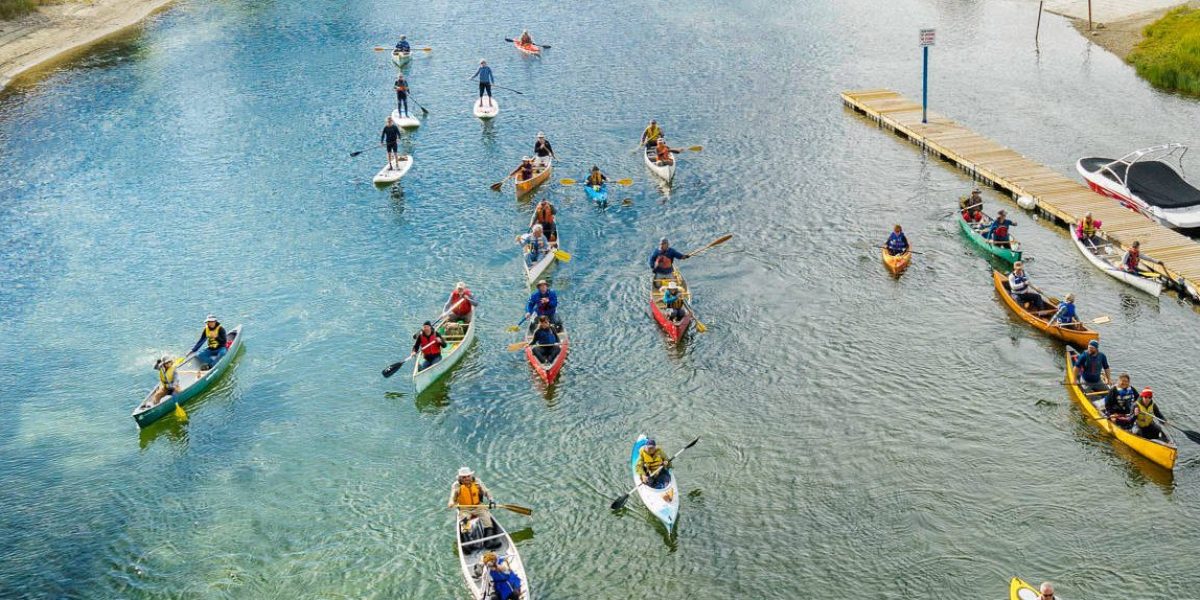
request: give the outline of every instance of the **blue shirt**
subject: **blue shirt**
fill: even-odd
[[[557,304],[557,296],[554,290],[549,290],[543,295],[540,290],[535,290],[531,295],[527,303],[526,313],[534,313],[539,316],[543,315],[552,317],[555,315]],[[541,300],[547,297],[549,301],[543,305]]]
[[[409,51],[411,47],[407,40],[400,40],[396,45],[396,49],[405,52]]]
[[[478,78],[480,83],[493,83],[494,79],[492,71],[489,66],[484,65],[480,67],[472,78]]]
[[[662,274],[670,274],[673,270],[673,266],[664,270],[657,268],[655,264],[657,259],[662,256],[672,260],[683,260],[685,256],[673,248],[669,247],[666,251],[656,248],[649,258],[649,264],[655,273]]]
[[[902,253],[908,248],[909,244],[907,239],[903,232],[892,232],[889,237],[886,243],[888,249],[895,253]]]
[[[1011,228],[1016,224],[1009,219],[994,219],[987,230],[987,235],[993,237],[997,229],[1002,226]],[[1009,239],[1007,234],[1001,238],[994,238],[998,241],[1005,241]]]
[[[547,329],[543,329],[539,327],[535,331],[533,338],[534,345],[550,345],[557,344],[559,341],[557,334],[553,327]]]
[[[1075,362],[1074,366],[1078,373],[1086,382],[1093,383],[1100,381],[1102,371],[1109,368],[1106,357],[1103,353],[1098,351],[1094,357],[1086,351],[1079,354]]]

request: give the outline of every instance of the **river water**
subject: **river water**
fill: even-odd
[[[1007,1],[554,3],[303,3],[182,0],[136,36],[113,43],[2,98],[0,118],[0,597],[465,598],[444,504],[454,470],[471,464],[500,500],[534,507],[533,518],[498,514],[514,532],[539,596],[550,598],[797,598],[1003,598],[1009,576],[1055,580],[1065,598],[1200,598],[1200,458],[1185,438],[1173,477],[1098,436],[1060,387],[1063,347],[1011,318],[992,290],[988,263],[968,246],[947,215],[970,180],[841,107],[837,91],[880,86],[920,94],[919,27],[938,27],[931,82],[932,106],[1068,174],[1075,158],[1197,137],[1196,103],[1152,91],[1118,60],[1047,15],[1038,53],[1032,44],[1036,3]],[[1155,301],[1104,276],[1079,257],[1061,230],[1016,211],[1031,271],[1043,289],[1077,292],[1084,316],[1111,315],[1101,334],[1113,367],[1156,389],[1167,416],[1200,425],[1194,393],[1198,313],[1171,295]],[[538,130],[547,132],[561,159],[555,177],[582,177],[593,163],[636,182],[605,210],[589,205],[579,189],[548,185],[573,262],[553,272],[574,344],[560,383],[547,391],[518,355],[505,352],[525,294],[513,239],[532,208],[489,190],[530,147]],[[153,383],[153,357],[187,348],[208,311],[245,328],[246,351],[223,380],[191,407],[187,425],[167,421],[140,434],[128,413]],[[406,354],[414,326],[438,313],[449,285],[469,281],[481,300],[479,340],[449,380],[417,398],[378,371]],[[432,113],[407,143],[417,162],[398,188],[380,191],[369,183],[383,156],[371,147],[391,105],[394,68],[374,47],[401,33],[435,49],[408,67],[415,98]],[[671,346],[646,314],[644,260],[661,235],[685,252],[731,231],[734,240],[683,265],[708,331]],[[628,446],[640,431],[655,434],[669,452],[701,438],[677,463],[684,501],[677,537],[669,537],[636,500],[617,515],[607,505],[627,487]],[[664,195],[629,149],[649,117],[659,118],[674,144],[705,146],[682,157],[674,190]],[[893,222],[902,222],[921,254],[899,280],[886,275],[875,250]],[[496,69],[503,113],[485,127],[471,117],[474,65],[482,57]],[[503,43],[524,25],[553,49],[531,61]]]

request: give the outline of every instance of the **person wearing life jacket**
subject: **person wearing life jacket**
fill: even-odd
[[[674,271],[674,260],[686,260],[688,257],[671,247],[667,238],[663,237],[660,241],[659,247],[654,250],[649,259],[649,266],[651,267],[653,276],[656,282],[656,287],[660,284],[658,280],[672,278]]]
[[[459,469],[456,479],[452,484],[448,507],[460,509],[463,518],[478,517],[483,527],[484,536],[498,534],[488,508],[494,505],[494,500],[488,488],[474,476],[473,470],[464,466]]]
[[[410,52],[411,48],[410,44],[407,40],[405,35],[401,35],[400,38],[395,47],[395,50],[399,52]]]
[[[525,181],[534,177],[534,165],[531,158],[527,156],[521,158],[521,163],[509,175],[510,177],[515,176],[516,181],[519,182]]]
[[[525,318],[530,321],[529,327],[531,332],[536,326],[538,321],[543,317],[550,321],[557,331],[562,331],[562,323],[556,314],[558,299],[556,292],[551,290],[547,280],[543,279],[537,282],[535,291],[530,296],[526,304],[526,313]]]
[[[527,30],[523,30],[519,40],[522,45],[531,45],[534,43],[530,34]]]
[[[1158,423],[1159,420],[1166,422],[1165,418],[1153,400],[1153,391],[1147,386],[1142,391],[1138,400],[1134,405],[1134,420],[1135,424],[1134,433],[1149,440],[1157,440],[1164,436],[1161,428]]]
[[[226,331],[214,315],[210,314],[207,317],[199,338],[190,351],[194,353],[200,350],[196,355],[204,370],[209,369],[226,354],[227,338]]]
[[[494,75],[492,70],[487,64],[486,60],[479,60],[479,67],[477,71],[470,79],[478,79],[479,83],[479,96],[481,100],[486,96],[487,100],[485,106],[492,106],[492,85],[494,82]]]
[[[1132,244],[1126,251],[1122,257],[1120,265],[1122,270],[1127,272],[1136,274],[1140,273],[1140,264],[1141,260],[1140,251],[1140,241],[1135,240]]]
[[[557,234],[555,222],[556,209],[547,198],[542,198],[535,207],[534,213],[533,222],[542,226],[544,233],[549,241],[553,244],[557,242]]]
[[[531,267],[544,258],[548,253],[552,251],[552,245],[548,239],[544,235],[542,226],[535,224],[528,233],[516,237],[517,244],[524,247],[524,255],[527,266]]]
[[[1049,320],[1049,325],[1056,325],[1066,327],[1070,327],[1080,322],[1076,312],[1076,308],[1074,302],[1076,296],[1072,293],[1067,293],[1064,297],[1057,310]]]
[[[657,142],[655,149],[655,153],[656,163],[660,166],[662,166],[674,164],[675,160],[673,154],[682,151],[679,149],[674,149],[668,146],[664,139],[660,137]]]
[[[904,253],[909,250],[910,245],[902,229],[901,225],[898,224],[894,226],[893,232],[889,236],[885,244],[886,249],[890,255],[899,255]]]
[[[598,166],[593,166],[587,178],[586,183],[587,186],[592,187],[598,190],[602,186],[607,182],[607,177],[603,174]]]
[[[1104,240],[1099,236],[1101,225],[1101,221],[1094,219],[1092,214],[1089,210],[1077,225],[1075,232],[1077,238],[1086,245],[1094,247],[1104,244]]]
[[[1006,211],[1000,210],[985,232],[982,234],[984,238],[989,239],[998,247],[1011,248],[1011,240],[1008,229],[1017,225],[1006,217]]]
[[[155,367],[160,384],[159,389],[160,393],[159,398],[174,394],[177,390],[177,386],[178,382],[176,372],[176,366],[174,360],[169,356],[164,356],[155,363]]]
[[[426,321],[419,332],[414,337],[413,353],[421,353],[423,360],[419,367],[420,370],[427,369],[441,360],[441,349],[447,346],[447,342],[440,333],[435,330],[431,322]]]
[[[1009,288],[1013,298],[1027,310],[1035,312],[1046,310],[1046,306],[1040,294],[1031,289],[1030,280],[1023,267],[1023,261],[1016,261],[1008,278]]]
[[[652,119],[647,127],[645,128],[641,137],[641,143],[648,149],[654,149],[657,145],[657,141],[663,136],[663,132],[655,120]]]
[[[1073,366],[1076,372],[1076,383],[1086,392],[1092,392],[1105,391],[1111,384],[1111,377],[1106,355],[1099,351],[1099,344],[1096,340],[1092,340],[1085,351],[1078,354]]]
[[[403,117],[409,116],[407,100],[409,88],[408,83],[403,73],[399,73],[394,85],[394,89],[397,97],[398,114]]]
[[[470,321],[473,307],[478,305],[478,301],[474,298],[470,289],[466,286],[465,282],[459,281],[450,295],[443,309],[444,313],[450,313],[447,321],[462,322],[466,322]]]
[[[1130,377],[1126,372],[1119,375],[1117,385],[1110,388],[1105,398],[1104,407],[1104,415],[1117,426],[1129,430],[1134,424],[1134,406],[1138,398],[1138,393],[1130,384]]]
[[[960,199],[960,208],[964,217],[968,220],[975,220],[972,218],[968,218],[968,215],[982,215],[983,202],[980,188],[974,188],[969,197]]]
[[[505,557],[497,556],[495,552],[487,551],[482,555],[482,563],[486,568],[491,584],[493,595],[489,596],[489,600],[515,600],[521,597],[522,592],[521,587],[522,583],[519,576],[512,571]]]
[[[557,158],[550,143],[548,141],[544,133],[538,132],[536,138],[534,149],[535,164],[541,167],[549,166],[552,159],[556,160]]]
[[[674,323],[681,321],[686,314],[684,310],[684,300],[682,295],[682,291],[676,281],[673,280],[668,282],[664,289],[663,293],[662,300],[667,309],[667,318]]]
[[[543,364],[551,364],[560,352],[560,339],[558,333],[561,329],[561,324],[552,324],[549,317],[543,315],[538,317],[532,338],[531,349],[535,357]]]
[[[636,465],[636,470],[640,477],[643,484],[653,488],[664,487],[669,480],[669,471],[670,463],[664,451],[656,446],[656,441],[651,438],[640,448]]]

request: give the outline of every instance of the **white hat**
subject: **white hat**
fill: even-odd
[[[216,316],[212,314],[210,314],[206,317],[205,322],[216,322],[217,320]]]
[[[678,286],[676,282],[675,281],[671,281],[667,284],[667,288],[670,290],[677,290]]]
[[[532,231],[542,231],[544,227],[540,224],[536,224],[532,227]]]
[[[473,476],[474,472],[468,467],[464,466],[458,470],[457,476],[460,477]]]
[[[486,60],[482,59],[479,60],[480,65],[486,65]]]
[[[545,138],[545,134],[544,133],[539,131],[536,136],[538,138]]]
[[[548,280],[542,279],[536,283],[536,286],[549,285],[547,281]]]
[[[456,289],[462,289],[466,288],[466,286],[465,282],[461,281],[460,281],[456,283],[455,288]]]
[[[529,156],[523,156],[521,160],[523,161],[521,162],[528,162],[532,160]]]

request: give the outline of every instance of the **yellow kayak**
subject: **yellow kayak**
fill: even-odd
[[[1028,583],[1014,576],[1010,583],[1010,600],[1040,600],[1040,591]]]

